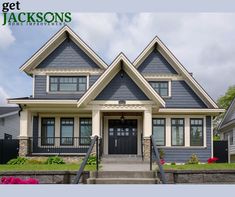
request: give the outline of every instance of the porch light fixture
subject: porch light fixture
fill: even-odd
[[[123,116],[123,112],[122,115],[120,119],[122,124],[124,123],[125,119],[124,114]]]

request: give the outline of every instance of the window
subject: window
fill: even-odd
[[[92,134],[92,119],[90,118],[80,118],[80,139],[79,137],[80,144],[87,145],[91,144],[90,143],[90,137]]]
[[[74,141],[73,139],[74,133],[74,119],[72,118],[61,118],[61,131],[60,144],[63,145],[73,145]]]
[[[49,81],[49,90],[52,92],[76,92],[74,91],[80,92],[84,92],[87,88],[87,77],[85,76],[66,76],[68,77],[62,76],[50,76]]]
[[[5,118],[0,118],[0,126],[4,126],[5,124]]]
[[[203,146],[203,119],[190,119],[190,146]]]
[[[168,81],[153,81],[151,82],[150,83],[150,84],[156,92],[160,94],[160,96],[169,96],[168,91]]]
[[[5,133],[4,134],[4,139],[8,140],[12,140],[12,135]]]
[[[171,133],[172,138],[171,142],[172,146],[184,146],[184,119],[176,118],[175,119],[171,119],[171,129],[172,135]]]
[[[54,145],[54,143],[55,137],[54,139],[55,133],[55,119],[53,118],[42,118],[41,129],[41,144],[44,145]]]
[[[158,119],[153,119],[153,136],[156,142],[156,145],[161,146],[165,146],[165,119],[163,118],[156,118]]]

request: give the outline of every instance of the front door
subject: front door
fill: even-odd
[[[122,121],[117,119],[118,120],[109,120],[108,124],[109,124],[108,130],[109,140],[109,154],[137,154],[137,120],[130,119]]]

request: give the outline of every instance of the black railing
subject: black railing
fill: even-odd
[[[163,184],[166,184],[166,179],[165,175],[161,162],[157,146],[153,136],[151,136],[150,141],[150,170],[152,170],[152,160],[154,159],[156,162],[158,166],[160,172],[161,178]]]
[[[85,157],[84,158],[79,170],[77,173],[77,174],[74,180],[74,184],[78,184],[81,177],[84,171],[84,169],[91,154],[95,144],[96,144],[96,169],[98,172],[99,168],[99,140],[98,136],[94,136],[94,138],[93,138],[90,146],[87,152]]]
[[[31,137],[30,139],[29,137],[31,149],[30,150],[30,154],[35,153],[35,154],[39,153],[58,154],[58,155],[63,154],[79,154],[77,153],[85,154],[89,148],[89,147],[91,143],[91,138],[89,137]]]

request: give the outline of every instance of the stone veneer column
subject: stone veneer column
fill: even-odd
[[[29,152],[29,148],[30,144],[29,143],[29,139],[27,138],[23,138],[19,139],[19,156],[22,157],[26,157],[27,156]]]
[[[144,143],[143,148],[144,160],[149,160],[150,158],[150,138],[152,134],[152,110],[151,108],[144,110],[143,125],[143,137]]]

